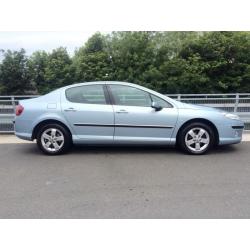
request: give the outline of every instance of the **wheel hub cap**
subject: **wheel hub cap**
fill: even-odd
[[[44,149],[51,152],[55,152],[60,150],[64,144],[64,138],[63,133],[58,129],[54,128],[50,128],[46,130],[42,133],[41,140],[41,142]]]
[[[209,145],[210,141],[210,137],[208,132],[205,129],[198,127],[194,128],[192,128],[192,129],[188,131],[185,137],[185,143],[188,148],[193,152],[197,153],[198,152],[204,151]]]

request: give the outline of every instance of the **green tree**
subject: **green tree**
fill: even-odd
[[[45,76],[45,71],[49,60],[48,55],[45,51],[37,51],[33,53],[29,59],[28,63],[30,74],[32,79],[32,83],[35,85],[38,92],[38,93],[42,93],[46,92],[47,88],[47,84]]]
[[[0,66],[0,73],[1,93],[4,94],[10,95],[13,94],[24,94],[28,91],[32,90],[31,79],[27,63],[28,62],[27,58],[25,54],[25,50],[21,49],[20,51],[11,51],[9,50],[3,54],[3,60]]]
[[[78,50],[73,58],[73,64],[76,71],[76,77],[77,81],[81,82],[88,81],[96,81],[107,80],[111,78],[112,69],[111,66],[111,59],[106,49],[106,40],[105,36],[101,35],[100,33],[96,33],[87,41],[85,45]]]
[[[151,46],[154,51],[153,55],[154,59],[150,67],[150,71],[144,73],[145,78],[144,80],[150,83],[149,86],[161,92],[166,93],[180,93],[182,90],[186,92],[187,87],[183,87],[188,84],[183,82],[186,77],[181,77],[183,72],[187,69],[188,65],[187,61],[181,59],[179,56],[180,51],[182,50],[184,45],[189,43],[189,42],[199,38],[203,34],[200,32],[155,32],[151,38],[153,46]]]
[[[1,82],[0,85],[0,93],[2,96],[5,92],[5,88],[3,84]]]
[[[163,77],[159,90],[164,93],[207,93],[207,83],[209,82],[209,78],[207,76],[204,72],[204,68],[206,68],[206,64],[201,64],[199,55],[194,55],[187,60],[177,57],[171,60],[167,61],[159,68],[162,73]]]
[[[199,93],[250,92],[250,32],[144,32],[113,32],[107,36],[98,32],[93,35],[83,46],[76,51],[71,59],[66,49],[61,47],[49,53],[42,51],[37,51],[27,60],[24,50],[18,51],[8,51],[2,55],[3,59],[0,65],[0,93],[17,94],[28,93],[33,85],[41,95],[62,86],[77,82],[108,80],[133,82],[166,93]]]
[[[199,56],[200,70],[210,79],[206,84],[206,88],[207,92],[239,92],[243,90],[250,91],[249,84],[250,45],[250,36],[248,32],[208,32],[196,40],[192,41],[188,44],[185,45],[180,53],[180,57],[187,60],[195,55]],[[200,81],[197,78],[197,83]]]
[[[108,47],[107,45],[108,53],[112,59],[112,78],[115,80],[125,81],[137,83],[143,85],[147,85],[146,76],[150,79],[155,70],[154,65],[155,61],[154,51],[152,42],[152,38],[155,34],[155,32],[113,32],[108,38]]]
[[[41,90],[42,93],[45,93],[60,87],[74,83],[75,80],[74,69],[72,65],[72,61],[70,57],[67,52],[66,48],[61,47],[52,51],[52,53],[48,54],[43,76],[46,83],[42,85]]]

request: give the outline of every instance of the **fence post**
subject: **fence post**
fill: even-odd
[[[14,96],[11,96],[11,100],[14,113],[15,115],[15,108],[16,104],[15,106],[15,100]]]
[[[236,113],[238,108],[239,100],[239,93],[237,93],[236,96],[234,109],[234,113]]]
[[[181,101],[181,94],[178,94],[177,96],[177,100],[180,101]]]

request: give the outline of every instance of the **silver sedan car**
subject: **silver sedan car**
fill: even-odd
[[[15,127],[15,135],[26,140],[36,140],[41,151],[49,155],[55,155],[63,153],[69,150],[72,144],[80,144],[95,145],[99,144],[126,145],[176,145],[183,150],[191,154],[199,155],[204,153],[216,145],[233,144],[241,142],[244,124],[237,115],[220,111],[220,110],[208,107],[187,104],[179,102],[154,91],[135,84],[120,82],[110,82],[93,82],[76,84],[64,87],[40,97],[20,101],[16,108]]]

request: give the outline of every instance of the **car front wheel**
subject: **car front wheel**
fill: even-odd
[[[58,124],[47,124],[40,129],[37,136],[37,144],[40,150],[46,154],[51,155],[56,155],[64,153],[69,150],[69,149],[71,145],[71,137],[69,132],[62,126]]]
[[[179,139],[179,143],[182,149],[187,152],[191,154],[199,155],[205,153],[214,145],[215,139],[214,133],[210,126],[207,125],[202,123],[192,123],[185,127],[180,133]]]

